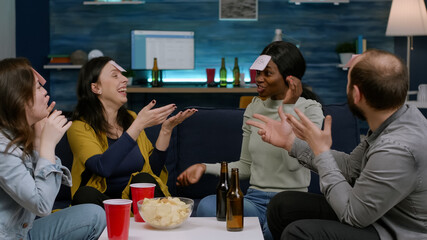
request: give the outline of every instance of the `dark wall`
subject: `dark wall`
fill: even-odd
[[[427,65],[425,61],[427,56],[427,36],[417,36],[413,38],[413,49],[410,53],[410,90],[417,90],[419,84],[427,84],[427,78],[426,69]],[[399,56],[406,61],[407,51],[407,37],[395,37],[395,53]]]
[[[29,59],[35,69],[43,76],[47,79],[49,79],[50,72],[43,69],[43,65],[47,63],[47,56],[49,52],[50,37],[49,32],[50,27],[49,20],[49,0],[39,0],[35,1],[21,0],[16,0],[16,57],[25,57]],[[50,81],[49,80],[45,86],[48,91],[50,88]]]
[[[259,0],[259,21],[246,22],[218,20],[218,1],[208,0],[194,2],[186,0],[148,0],[144,5],[130,6],[83,6],[82,1],[68,0],[44,0],[34,1],[16,0],[16,40],[17,56],[28,57],[37,70],[48,79],[51,86],[47,86],[53,99],[57,100],[60,108],[71,110],[75,100],[75,86],[78,70],[47,71],[42,68],[48,61],[47,57],[49,53],[59,54],[78,49],[89,50],[99,48],[114,58],[125,67],[129,67],[129,29],[191,30],[196,32],[196,72],[202,72],[206,66],[219,66],[219,60],[223,55],[231,59],[240,55],[239,62],[242,68],[247,69],[262,49],[271,39],[275,28],[280,28],[293,37],[302,41],[301,49],[307,61],[307,72],[304,80],[321,96],[326,103],[345,102],[346,72],[336,68],[334,64],[338,62],[338,58],[334,51],[334,46],[339,41],[353,39],[361,32],[368,40],[368,47],[390,49],[404,59],[406,58],[406,37],[384,37],[389,8],[391,1],[383,0],[361,1],[354,0],[349,4],[341,4],[337,6],[330,4],[304,4],[296,6],[285,1],[271,0]],[[411,90],[415,90],[418,85],[427,82],[424,71],[425,67],[424,59],[427,54],[427,37],[414,37],[414,50],[411,54]],[[198,99],[205,98],[198,102],[207,102],[211,95],[197,95]],[[198,14],[182,14],[192,10]],[[235,100],[229,105],[236,106]]]

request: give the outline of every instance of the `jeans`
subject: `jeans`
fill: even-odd
[[[68,239],[72,240],[79,239],[98,239],[102,233],[106,226],[106,215],[104,210],[96,204],[81,204],[83,205],[74,206],[66,208],[41,218],[35,220],[32,228],[28,233],[28,240],[60,239],[63,240]]]
[[[258,217],[263,233],[265,240],[269,240],[273,239],[269,230],[266,219],[266,214],[267,206],[271,198],[276,195],[276,192],[266,192],[250,188],[249,188],[246,195],[244,197],[244,217]],[[216,217],[216,195],[209,195],[201,200],[197,208],[196,216],[200,217]]]

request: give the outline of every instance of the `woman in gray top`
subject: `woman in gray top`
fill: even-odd
[[[96,205],[85,205],[68,208],[51,214],[53,204],[60,187],[61,182],[69,186],[71,182],[69,170],[61,165],[60,159],[55,156],[55,147],[65,132],[72,124],[58,111],[54,111],[49,115],[56,103],[48,105],[49,97],[46,90],[41,86],[47,81],[32,68],[28,60],[21,58],[15,59],[5,59],[0,62],[0,239],[94,239],[99,237],[105,227],[105,213],[102,208]],[[36,216],[42,217],[36,220]]]
[[[263,229],[264,239],[271,238],[265,219],[265,213],[267,205],[272,197],[278,192],[292,190],[306,192],[310,182],[310,171],[301,166],[296,159],[292,157],[284,150],[263,142],[257,133],[257,129],[244,123],[255,113],[275,119],[280,119],[276,109],[280,108],[289,113],[294,113],[293,108],[298,107],[314,122],[320,127],[323,120],[323,115],[321,104],[314,100],[302,97],[308,90],[294,89],[294,79],[303,77],[305,70],[305,61],[299,49],[292,43],[277,41],[266,46],[251,68],[257,71],[256,83],[259,96],[254,98],[245,111],[243,125],[243,135],[240,159],[228,164],[228,168],[239,168],[240,179],[249,179],[250,186],[244,198],[244,216],[257,216]],[[199,163],[191,166],[178,176],[179,184],[186,185],[196,183],[203,174],[219,175],[220,171],[220,164],[209,164]],[[215,216],[216,204],[216,195],[211,195],[202,199],[197,208],[197,217]]]

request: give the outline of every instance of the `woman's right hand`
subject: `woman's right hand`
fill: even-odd
[[[204,164],[198,163],[200,164],[195,164],[189,167],[177,177],[177,183],[175,183],[179,186],[186,186],[197,183],[205,172],[206,170],[206,165]]]
[[[154,105],[157,103],[153,100],[139,112],[136,118],[132,124],[127,131],[127,132],[135,141],[143,129],[160,124],[162,124],[173,111],[177,108],[175,104],[171,104],[161,107],[153,109]]]

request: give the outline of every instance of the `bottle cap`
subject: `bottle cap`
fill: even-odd
[[[280,29],[275,29],[275,34],[282,34],[282,30]]]

